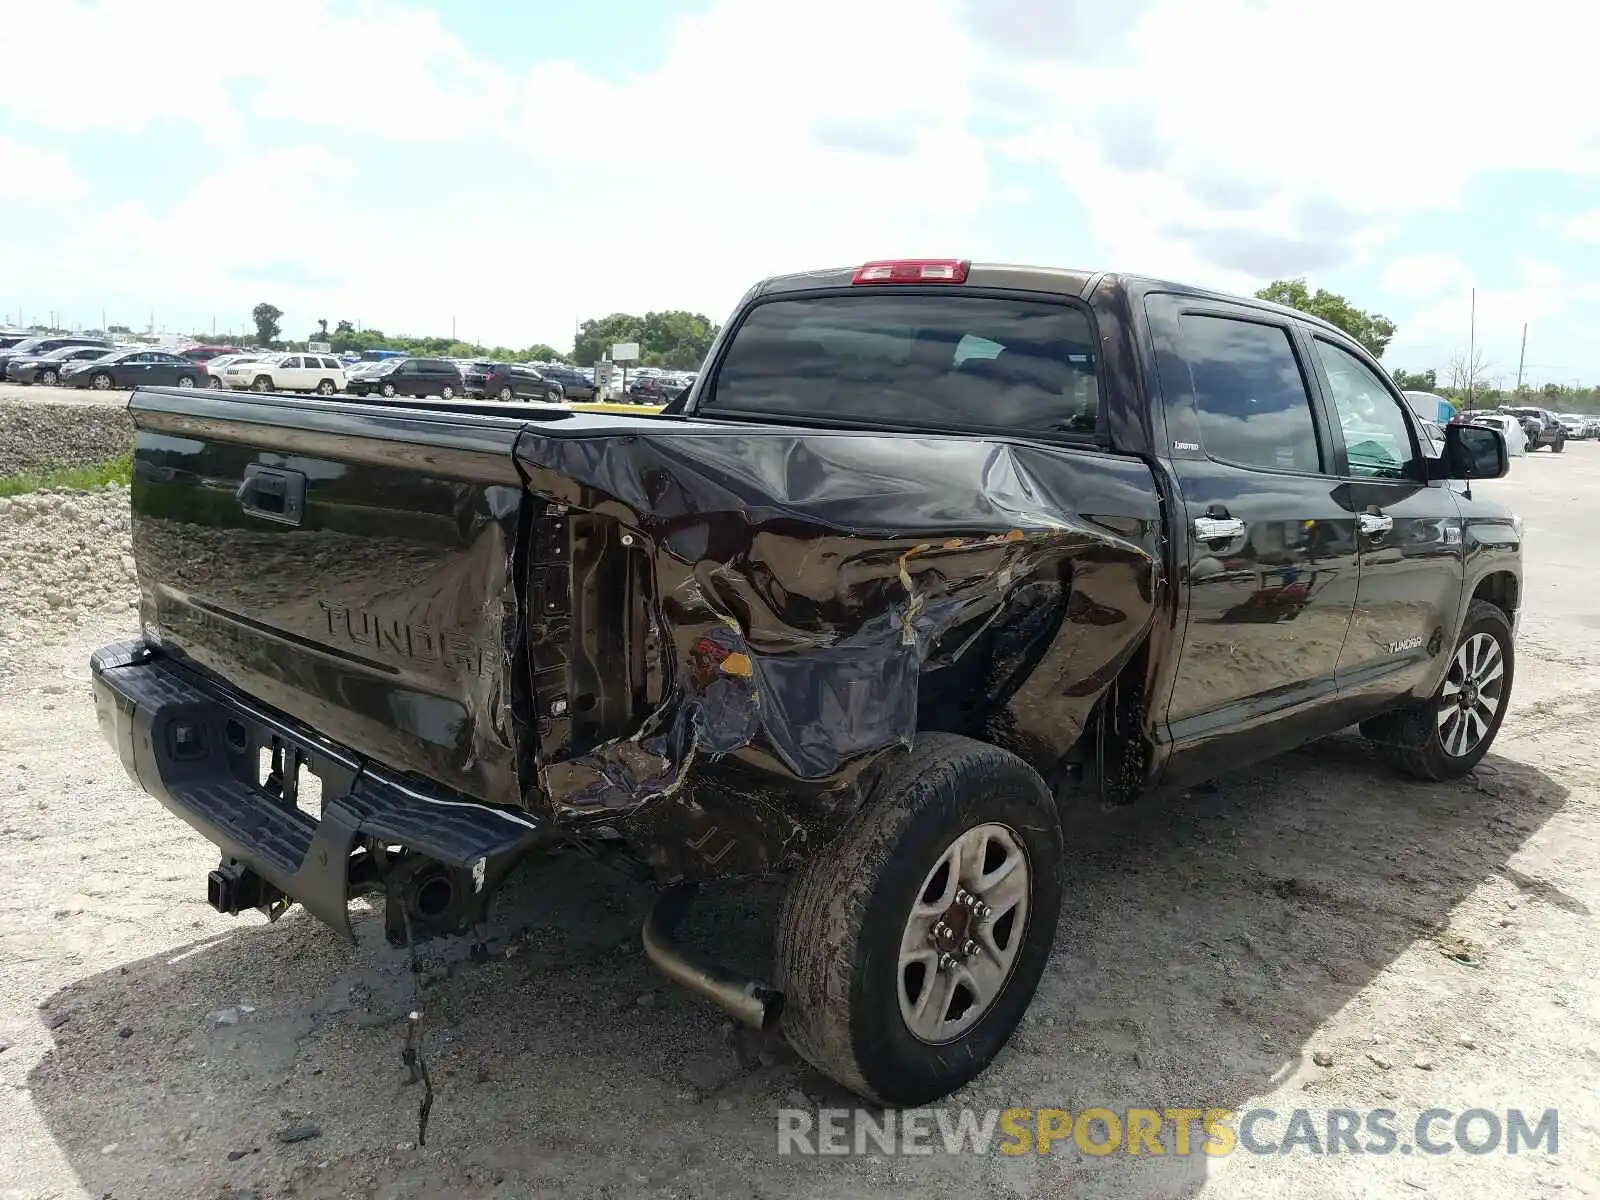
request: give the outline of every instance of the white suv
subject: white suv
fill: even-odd
[[[261,359],[230,363],[223,369],[222,382],[228,388],[261,391],[307,391],[329,396],[345,389],[346,383],[345,371],[339,360],[331,355],[289,353],[271,356]]]

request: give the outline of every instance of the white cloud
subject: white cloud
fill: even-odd
[[[1309,270],[1363,258],[1377,246],[1391,218],[1455,203],[1471,179],[1496,168],[1600,172],[1600,111],[1589,101],[1582,11],[1565,0],[1528,0],[1511,17],[1502,7],[1431,0],[1353,0],[1333,6],[1290,0],[1167,0],[1147,7],[1102,58],[1085,65],[1066,52],[1056,61],[1014,63],[1013,81],[1034,88],[1038,120],[1007,147],[1010,153],[1051,164],[1088,207],[1099,238],[1119,257],[1160,258],[1251,275]],[[1495,87],[1472,87],[1457,81],[1493,76]],[[979,5],[971,18],[978,23],[1000,15]],[[1414,70],[1412,63],[1441,64],[1441,70]]]
[[[1581,241],[1600,244],[1600,209],[1574,217],[1566,223],[1565,229],[1566,235]]]
[[[0,201],[14,201],[37,205],[73,202],[86,192],[83,180],[68,159],[58,152],[24,143],[0,133],[0,162],[5,166],[0,171]]]
[[[1430,253],[1402,256],[1392,261],[1383,274],[1383,283],[1387,291],[1402,297],[1421,300],[1435,298],[1444,294],[1465,295],[1474,286],[1472,272],[1460,258],[1452,254]]]
[[[243,312],[266,295],[287,310],[294,329],[324,316],[411,330],[456,328],[467,337],[564,343],[576,318],[620,308],[693,307],[719,320],[751,281],[769,273],[904,254],[971,253],[1003,243],[1007,204],[1045,205],[1049,184],[1003,177],[1016,162],[1043,167],[1085,208],[1089,228],[1064,239],[1096,249],[1095,263],[1246,291],[1271,276],[1313,274],[1369,259],[1395,294],[1439,313],[1470,285],[1471,267],[1444,254],[1390,256],[1400,222],[1457,201],[1483,171],[1524,168],[1600,173],[1600,112],[1586,97],[1588,39],[1571,35],[1577,7],[1560,0],[1523,0],[1513,21],[1491,5],[1353,0],[1334,7],[1283,0],[1133,0],[1113,8],[1091,0],[817,0],[805,6],[726,0],[678,21],[656,66],[602,75],[552,59],[521,64],[474,54],[429,7],[280,0],[267,22],[249,10],[197,0],[55,0],[9,14],[6,33],[28,44],[73,46],[74,85],[64,88],[55,55],[13,56],[0,76],[0,108],[50,131],[171,129],[211,139],[181,200],[159,212],[131,197],[89,196],[65,246],[0,245],[8,277],[40,275],[52,284]],[[355,172],[340,149],[354,139],[392,138],[401,157],[472,136],[505,179],[474,169],[413,190]],[[57,173],[52,201],[72,201],[71,171]],[[8,169],[0,187],[41,189]],[[1600,213],[1570,231],[1600,238]],[[1401,69],[1414,62],[1451,64],[1448,72]],[[1451,82],[1493,77],[1492,89]],[[1582,300],[1565,284],[1549,294]]]

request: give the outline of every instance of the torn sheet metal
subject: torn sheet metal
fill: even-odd
[[[541,779],[546,800],[564,816],[627,814],[650,804],[699,804],[697,781],[737,773],[748,796],[765,780],[781,784],[770,801],[790,818],[788,833],[764,838],[779,850],[803,831],[812,811],[892,747],[910,745],[920,730],[1006,731],[1008,741],[1058,759],[1076,742],[1096,700],[1144,637],[1163,601],[1157,493],[1148,468],[1139,460],[1089,451],[953,436],[885,436],[662,421],[643,426],[530,427],[515,451],[530,488],[547,506],[615,521],[628,554],[643,555],[652,581],[646,624],[665,684],[660,699],[631,726],[591,745],[552,730],[541,741]],[[564,636],[584,639],[577,622]]]

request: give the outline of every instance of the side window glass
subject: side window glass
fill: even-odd
[[[1333,404],[1343,431],[1350,476],[1405,479],[1415,454],[1409,423],[1399,404],[1365,363],[1342,348],[1319,338],[1313,342],[1329,383]]]
[[[1223,317],[1191,314],[1179,318],[1183,360],[1189,371],[1202,441],[1207,455],[1216,460],[1249,467],[1309,472],[1323,469],[1310,398],[1288,331],[1282,327]]]

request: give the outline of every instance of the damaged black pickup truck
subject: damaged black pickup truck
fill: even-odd
[[[1451,425],[1442,454],[1425,454],[1411,409],[1378,364],[1337,329],[1292,310],[1127,276],[918,259],[773,278],[749,291],[718,338],[694,387],[659,416],[432,402],[390,404],[160,389],[134,393],[133,535],[141,598],[141,635],[92,659],[99,721],[129,774],[222,851],[209,899],[222,912],[303,906],[348,937],[351,896],[381,895],[395,940],[473,930],[495,885],[518,859],[557,844],[610,848],[663,888],[643,935],[656,965],[749,1023],[781,1026],[801,1055],[865,1098],[919,1104],[953,1091],[984,1069],[1018,1024],[1047,963],[1063,898],[1061,807],[1077,795],[1122,805],[1159,786],[1206,778],[1356,723],[1400,769],[1433,781],[1463,775],[1490,747],[1510,699],[1520,592],[1521,521],[1470,491],[1508,468],[1497,431]],[[671,934],[697,884],[790,872],[770,984],[689,959]]]

